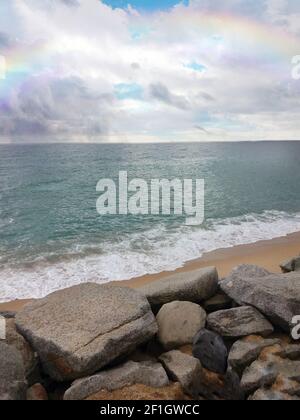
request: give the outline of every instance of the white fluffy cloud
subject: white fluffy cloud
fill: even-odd
[[[298,0],[227,0],[191,0],[188,7],[182,3],[166,11],[142,12],[130,6],[125,9],[113,9],[98,0],[2,0],[0,7],[0,52],[7,60],[6,80],[0,80],[0,135],[2,141],[149,141],[300,139],[299,109],[300,81],[292,80],[291,56],[300,54],[300,5]]]

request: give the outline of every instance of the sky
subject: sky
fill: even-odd
[[[294,56],[300,55],[300,0],[130,0],[0,0],[0,143],[67,142],[153,142],[279,140],[300,140],[300,81],[292,77]]]

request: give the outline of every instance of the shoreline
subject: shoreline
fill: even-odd
[[[242,264],[252,264],[260,266],[271,272],[277,273],[281,272],[279,264],[300,254],[300,231],[289,235],[269,240],[261,241],[250,244],[236,246],[228,248],[223,248],[206,253],[200,258],[188,262],[182,267],[173,271],[166,271],[155,274],[149,274],[129,280],[117,281],[106,283],[127,287],[138,288],[147,283],[156,281],[175,273],[192,271],[198,269],[210,266],[216,266],[220,278],[226,277],[235,266]],[[19,311],[25,304],[29,303],[32,299],[18,300],[5,303],[0,303],[0,312],[12,311],[15,312]]]

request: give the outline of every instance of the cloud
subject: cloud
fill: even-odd
[[[164,85],[161,83],[155,83],[150,85],[150,95],[151,97],[168,105],[173,106],[179,109],[186,110],[189,108],[189,104],[187,100],[184,96],[176,95],[170,92],[168,88]]]
[[[227,0],[192,0],[163,9],[162,2],[153,3],[151,13],[132,7],[114,8],[98,0],[5,0],[0,3],[0,53],[7,58],[8,72],[6,80],[0,80],[0,141],[112,141],[141,141],[212,140],[211,132],[216,140],[299,139],[300,85],[291,78],[291,57],[300,53],[300,4],[298,0]]]

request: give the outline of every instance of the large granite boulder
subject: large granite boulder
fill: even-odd
[[[202,378],[202,367],[200,361],[192,356],[185,354],[178,350],[173,350],[160,356],[159,360],[163,363],[164,366],[172,380],[180,383],[182,387],[185,392],[193,397],[197,397],[199,395],[202,388],[201,380]]]
[[[43,299],[38,300],[28,305],[17,314],[16,324],[19,331],[39,354],[44,370],[54,379],[58,381],[73,380],[93,373],[107,365],[122,355],[126,354],[155,335],[157,331],[157,325],[149,304],[145,297],[131,289],[112,286],[87,283],[56,292]]]
[[[213,266],[208,268],[195,270],[196,271],[177,273],[169,276],[169,277],[156,281],[150,283],[142,287],[138,288],[138,291],[145,295],[148,299],[151,305],[155,306],[164,304],[175,301],[188,301],[196,303],[199,303],[213,296],[218,289],[218,275],[217,271]]]
[[[274,330],[273,326],[255,309],[251,307],[245,306],[238,308],[216,312],[208,316],[207,321],[207,325],[208,329],[212,330],[224,337],[229,338],[237,338],[247,336],[253,334],[258,334],[264,336],[270,335]]]
[[[198,305],[191,302],[176,301],[164,305],[160,310],[157,316],[158,332],[158,337],[160,342],[166,350],[171,350],[187,344],[192,344],[196,333],[201,329],[205,327],[206,321],[206,312]]]
[[[249,305],[255,307],[262,313],[276,326],[281,328],[290,333],[293,326],[292,321],[293,317],[300,314],[300,272],[295,272],[288,274],[274,274],[261,276],[245,277],[242,272],[240,276],[235,269],[235,276],[231,275],[220,283],[222,290],[240,305]]]
[[[122,365],[103,371],[95,375],[81,379],[75,381],[72,385],[66,392],[64,398],[66,400],[83,400],[88,398],[103,391],[111,392],[117,390],[123,389],[137,384],[147,386],[153,388],[161,388],[169,385],[169,380],[165,371],[160,363],[146,362],[137,363],[137,362],[130,361]]]
[[[22,358],[22,356],[19,351],[12,346],[10,346],[1,341],[0,342],[0,400],[26,400],[26,394],[27,384],[25,376],[25,370]]]
[[[205,330],[207,329],[203,329],[198,332],[194,339],[193,346],[193,355],[200,360],[202,366],[212,372],[219,374],[224,374],[227,369],[227,363],[228,353],[227,348],[222,338],[217,334],[211,331]]]

